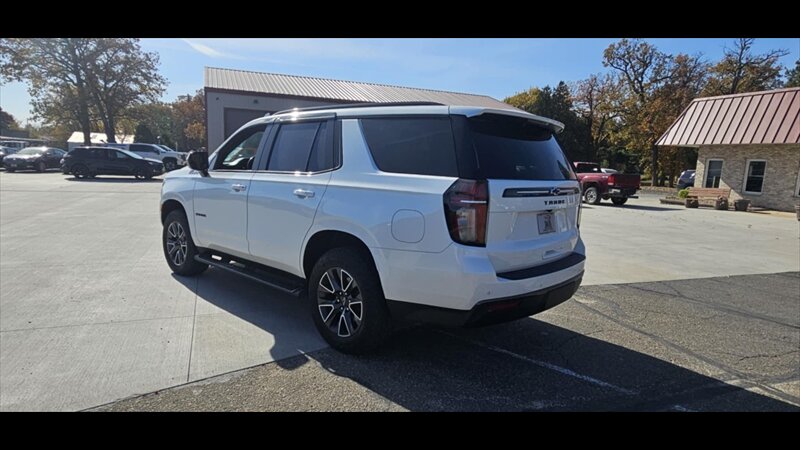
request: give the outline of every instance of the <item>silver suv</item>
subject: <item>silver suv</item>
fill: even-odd
[[[166,175],[161,200],[164,254],[171,269],[179,275],[198,275],[210,266],[236,273],[309,301],[309,310],[322,337],[335,348],[345,352],[363,352],[376,347],[391,333],[393,320],[423,321],[456,326],[473,326],[511,320],[535,314],[569,299],[581,283],[586,253],[579,233],[580,193],[575,174],[553,135],[564,127],[561,123],[519,111],[431,104],[391,105],[386,104],[285,111],[251,121],[231,136],[212,155],[196,152],[189,154],[189,167]]]

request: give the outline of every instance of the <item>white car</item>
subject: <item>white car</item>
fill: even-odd
[[[211,155],[198,151],[189,154],[189,167],[165,175],[161,197],[162,243],[168,265],[178,275],[198,275],[210,266],[236,273],[307,300],[317,329],[330,345],[343,352],[360,353],[377,347],[392,331],[392,320],[424,321],[457,326],[470,326],[507,321],[535,314],[569,299],[581,284],[586,252],[579,233],[580,189],[575,175],[553,135],[563,129],[562,123],[519,111],[429,104],[401,105],[374,104],[285,111],[251,121],[234,133]]]
[[[130,151],[148,159],[155,159],[161,161],[164,165],[164,170],[168,172],[186,165],[186,154],[174,151],[168,147],[162,145],[141,143],[123,144],[113,143],[109,143],[102,146],[117,148]]]

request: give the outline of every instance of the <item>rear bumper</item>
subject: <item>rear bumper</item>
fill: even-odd
[[[610,197],[615,197],[636,198],[635,195],[639,188],[623,187],[609,186],[606,194]]]
[[[534,268],[499,274],[495,270],[484,248],[470,247],[453,244],[440,253],[429,253],[371,248],[371,252],[379,273],[385,297],[391,300],[454,310],[469,311],[486,301],[507,299],[527,296],[539,293],[579,278],[583,272],[585,261],[585,249],[582,240],[578,239],[572,255]]]
[[[400,320],[429,323],[437,325],[452,327],[475,327],[510,321],[537,314],[560,304],[572,297],[579,287],[582,280],[583,272],[564,282],[546,289],[521,295],[498,299],[487,300],[479,303],[469,310],[458,310],[397,301],[386,300],[393,318]]]

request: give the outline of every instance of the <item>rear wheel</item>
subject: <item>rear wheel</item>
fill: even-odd
[[[82,164],[79,164],[72,167],[72,172],[73,176],[77,179],[85,179],[90,177],[90,173],[88,167]]]
[[[611,200],[614,205],[620,206],[625,204],[627,200],[627,198],[623,197],[612,197],[612,199]]]
[[[391,334],[392,325],[390,316],[380,284],[377,272],[368,259],[353,248],[336,248],[325,253],[316,263],[309,279],[308,289],[314,322],[320,334],[332,347],[344,353],[358,354],[367,352],[376,348]]]
[[[184,212],[181,209],[170,212],[164,222],[162,235],[162,239],[164,254],[169,265],[173,272],[179,275],[196,275],[201,273],[207,269],[209,265],[196,261],[194,258],[198,253],[191,237],[187,220]]]
[[[47,168],[46,163],[43,161],[39,161],[36,166],[37,173],[38,172],[45,172]]]
[[[584,193],[584,198],[587,203],[594,204],[599,204],[601,200],[598,191],[596,187],[588,187]]]
[[[6,171],[10,173],[16,172],[15,171],[15,169],[12,169],[6,168]]]

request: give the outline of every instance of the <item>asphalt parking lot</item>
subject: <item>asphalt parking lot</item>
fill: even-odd
[[[658,204],[655,197],[644,196],[621,209],[605,204],[585,208],[582,225],[588,256],[584,285],[574,299],[546,313],[509,324],[471,330],[436,330],[418,326],[399,332],[384,350],[368,357],[346,357],[326,348],[301,304],[254,283],[212,270],[197,278],[172,277],[161,253],[158,207],[160,180],[145,182],[106,177],[78,182],[57,172],[0,174],[0,410],[136,409],[307,410],[798,410],[800,399],[800,225],[791,216],[697,210]]]

